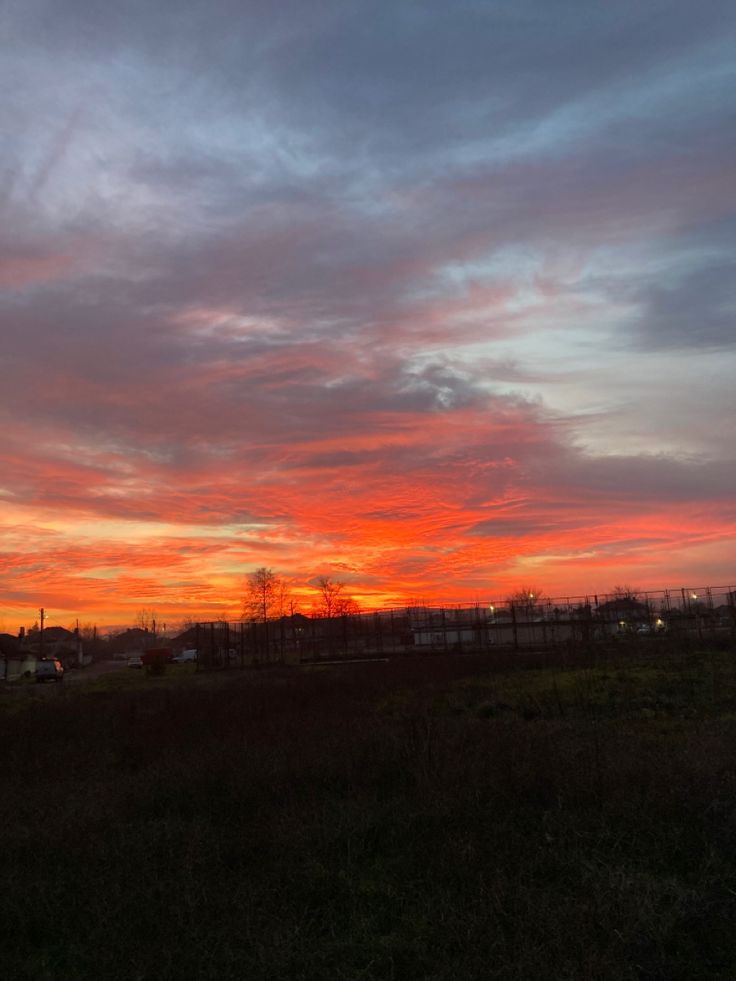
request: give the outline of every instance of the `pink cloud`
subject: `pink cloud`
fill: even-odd
[[[28,255],[4,256],[0,255],[0,287],[11,289],[21,289],[29,285],[57,280],[66,275],[74,263],[74,257],[66,254],[56,255]]]

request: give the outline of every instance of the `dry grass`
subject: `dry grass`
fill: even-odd
[[[0,974],[35,981],[86,981],[90,979],[270,979],[377,979],[596,979],[729,979],[736,976],[736,943],[731,927],[736,913],[734,668],[729,652],[692,654],[657,651],[657,659],[618,657],[615,662],[533,665],[524,671],[486,657],[445,657],[306,671],[290,669],[121,682],[108,679],[94,691],[68,691],[0,715],[5,793],[0,804],[3,821]]]

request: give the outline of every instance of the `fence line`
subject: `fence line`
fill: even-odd
[[[553,598],[517,595],[511,600],[463,605],[413,605],[327,618],[295,614],[265,621],[205,622],[196,624],[196,643],[201,668],[269,663],[299,663],[336,659],[372,658],[405,653],[464,652],[500,649],[523,650],[610,642],[622,638],[646,640],[665,633],[700,640],[728,637],[736,639],[736,586],[708,586]]]

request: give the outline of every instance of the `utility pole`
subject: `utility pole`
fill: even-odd
[[[44,608],[40,608],[40,628],[39,649],[39,653],[42,660],[44,656],[44,626],[45,612]]]

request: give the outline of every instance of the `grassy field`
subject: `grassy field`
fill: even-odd
[[[1,798],[0,976],[38,981],[109,979],[372,981],[427,979],[564,979],[693,981],[736,977],[736,651],[676,652],[662,643],[644,653],[621,651],[565,663],[545,657],[431,657],[345,667],[273,669],[202,676],[185,667],[158,679],[124,671],[75,690],[0,696]]]

